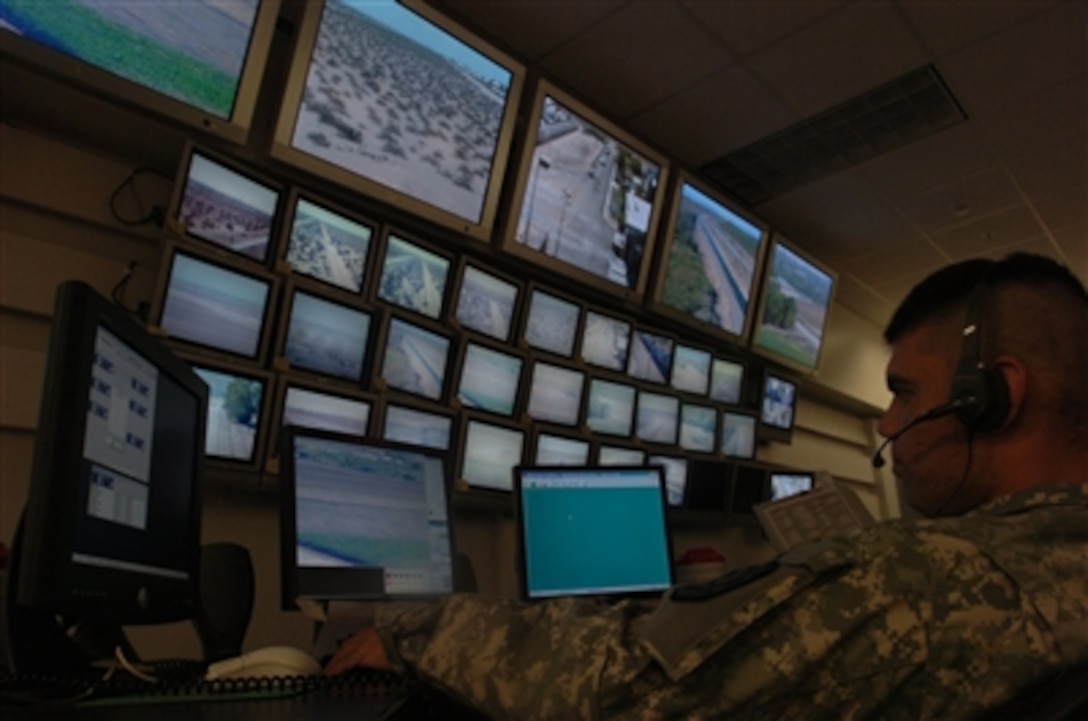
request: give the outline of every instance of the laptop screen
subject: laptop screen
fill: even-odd
[[[555,467],[517,467],[515,474],[515,493],[520,554],[522,593],[526,599],[540,599],[562,596],[630,596],[657,595],[672,585],[671,545],[666,518],[666,497],[661,466]]]
[[[453,592],[452,547],[447,496],[448,472],[443,453],[430,449],[323,431],[289,427],[281,464],[281,556],[284,605],[290,607],[298,598],[347,600],[432,597]]]

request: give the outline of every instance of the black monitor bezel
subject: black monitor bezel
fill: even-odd
[[[319,282],[301,277],[293,277],[284,285],[278,326],[276,330],[275,351],[271,366],[277,371],[286,372],[328,382],[345,384],[359,389],[366,386],[376,364],[377,339],[384,324],[384,314],[382,309],[364,303],[361,298]],[[363,355],[359,362],[359,375],[350,377],[331,374],[318,369],[295,364],[287,357],[287,343],[290,335],[292,315],[295,299],[299,293],[324,303],[341,308],[346,312],[357,313],[367,318],[367,335],[364,341]]]
[[[282,229],[281,225],[286,188],[284,184],[218,150],[187,140],[183,148],[171,197],[167,208],[164,226],[168,233],[195,243],[221,250],[247,262],[267,268],[272,266]],[[179,216],[192,170],[193,160],[197,155],[275,194],[275,206],[272,213],[265,250],[262,258],[257,258],[194,232],[182,222]]]
[[[829,266],[778,233],[774,233],[768,245],[759,292],[759,302],[756,315],[752,322],[752,328],[749,340],[749,349],[755,354],[802,374],[813,374],[818,370],[823,351],[827,344],[827,339],[838,281],[838,274]],[[815,358],[810,362],[801,360],[774,348],[762,340],[761,331],[763,320],[766,316],[769,296],[775,269],[776,251],[780,248],[793,255],[809,266],[811,270],[824,276],[829,283],[828,296],[823,311],[822,323],[817,334],[819,344],[817,348]]]
[[[453,275],[455,268],[455,259],[452,253],[436,244],[421,240],[416,236],[394,227],[385,227],[381,234],[380,250],[377,254],[373,275],[372,301],[433,322],[442,322],[448,310]],[[394,242],[400,243],[445,262],[438,308],[432,313],[420,309],[383,296],[383,280],[388,267],[390,246]]]
[[[448,454],[423,446],[404,444],[371,437],[362,437],[293,426],[288,426],[285,430],[280,461],[279,503],[281,598],[281,606],[285,611],[297,608],[297,600],[301,598],[319,601],[337,600],[406,601],[433,600],[453,594],[453,566],[457,547],[452,508],[452,487]],[[326,595],[315,591],[300,597],[299,588],[302,583],[298,576],[295,551],[296,521],[294,510],[294,473],[293,442],[298,437],[332,440],[354,445],[392,449],[425,456],[440,461],[443,467],[447,529],[449,534],[451,570],[451,589],[447,592],[391,594],[358,592],[345,589],[330,589]],[[327,579],[316,579],[328,584]]]
[[[240,377],[260,383],[262,388],[261,405],[257,415],[253,449],[250,457],[244,459],[208,454],[206,440],[204,452],[205,467],[210,470],[220,469],[238,471],[255,472],[263,469],[266,462],[266,447],[272,430],[271,423],[272,418],[271,409],[273,405],[275,392],[275,380],[273,374],[263,369],[237,363],[229,363],[213,357],[207,357],[179,349],[178,355],[196,371],[197,367],[220,374]],[[215,399],[209,387],[209,405]],[[209,438],[211,427],[208,423],[206,434]]]
[[[540,602],[563,597],[571,597],[571,594],[538,596],[531,593],[525,567],[527,552],[524,535],[523,481],[522,476],[526,472],[554,470],[558,469],[575,473],[580,472],[599,472],[620,474],[634,470],[643,471],[648,469],[649,465],[581,466],[546,466],[524,465],[514,469],[512,494],[514,499],[515,534],[517,538],[519,595],[521,599],[528,602]],[[670,506],[668,502],[663,468],[659,468],[659,491],[661,499],[662,521],[669,579],[658,589],[624,592],[613,594],[585,594],[584,597],[603,599],[643,599],[658,598],[675,583],[675,566],[673,562],[673,535],[668,517]]]
[[[458,262],[454,283],[451,291],[448,316],[449,325],[461,332],[487,338],[504,343],[510,343],[522,325],[520,312],[522,300],[525,295],[526,283],[510,274],[498,270],[467,255],[462,255]],[[496,334],[465,323],[458,315],[465,282],[465,276],[470,269],[514,289],[514,296],[510,310],[510,318],[505,334]]]
[[[239,145],[247,143],[254,122],[259,97],[280,11],[281,0],[260,0],[255,15],[246,56],[239,73],[239,81],[233,107],[228,117],[223,117],[106,70],[10,32],[0,32],[0,53],[27,67],[56,79],[84,93],[98,97],[106,97],[112,102],[147,113],[176,125]]]
[[[527,370],[530,364],[526,354],[508,346],[472,337],[464,337],[460,343],[455,363],[455,372],[450,392],[451,404],[456,410],[463,408],[509,418],[518,417],[522,408],[521,401],[525,394],[524,388],[526,384]],[[518,364],[516,386],[509,405],[509,411],[505,412],[491,408],[482,407],[466,403],[462,396],[462,387],[465,377],[466,363],[473,348],[478,348],[482,350],[516,360]]]
[[[757,432],[756,438],[786,444],[790,443],[796,425],[800,402],[801,388],[801,382],[800,378],[790,373],[780,371],[772,367],[766,367],[764,371],[760,390]],[[768,385],[773,381],[793,386],[794,391],[788,426],[769,423],[766,419],[766,412],[765,407]]]
[[[482,484],[465,477],[464,468],[467,452],[467,443],[470,432],[474,424],[496,428],[519,435],[521,440],[521,450],[515,463],[511,465],[511,471],[524,462],[527,455],[531,429],[525,425],[494,416],[468,411],[462,411],[456,449],[455,477],[457,486],[474,493],[503,496],[507,496],[511,493],[513,485],[512,475],[509,487]]]
[[[521,401],[523,412],[523,420],[527,423],[541,423],[569,427],[578,427],[584,417],[589,377],[585,369],[572,363],[558,362],[551,357],[530,355],[523,371],[523,397]],[[536,385],[537,371],[540,367],[555,369],[579,377],[581,381],[576,405],[568,419],[532,414],[532,402]]]
[[[309,174],[362,194],[473,239],[485,242],[490,241],[495,225],[526,77],[525,66],[495,46],[457,24],[420,0],[398,0],[409,10],[510,72],[511,80],[496,142],[488,186],[483,196],[480,217],[473,221],[377,179],[349,170],[293,146],[294,128],[305,93],[312,52],[318,38],[325,2],[306,2],[295,35],[295,44],[275,126],[270,151],[273,158]]]
[[[455,445],[458,439],[458,427],[460,419],[459,413],[448,406],[428,402],[420,398],[383,397],[380,403],[380,422],[371,424],[375,431],[374,435],[388,441],[410,445],[430,448],[451,454],[455,452]],[[388,437],[388,421],[391,407],[401,409],[409,412],[443,418],[449,422],[449,427],[444,446],[436,446],[403,439],[392,438]]]
[[[458,350],[457,344],[458,338],[442,325],[431,321],[423,317],[395,310],[385,313],[381,328],[380,338],[376,341],[373,369],[373,389],[379,394],[388,392],[395,396],[402,395],[438,403],[447,403],[451,381],[451,366]],[[389,342],[394,324],[400,324],[416,331],[444,340],[446,345],[439,391],[437,395],[428,395],[390,383],[386,375],[386,366],[389,361]]]
[[[499,246],[502,251],[527,261],[534,266],[571,278],[582,284],[605,292],[627,302],[640,303],[646,292],[661,218],[667,202],[667,186],[670,169],[669,159],[663,154],[548,80],[538,79],[520,139],[520,155],[516,161],[514,181],[509,186],[509,205],[505,227],[500,231]],[[659,169],[637,277],[634,283],[623,286],[602,275],[595,274],[542,250],[537,250],[518,240],[521,211],[532,188],[533,169],[540,122],[543,116],[546,97],[553,100],[601,133],[655,165]]]
[[[724,458],[739,460],[755,460],[759,438],[759,414],[754,411],[731,408],[722,408],[718,434],[718,442],[719,454]],[[727,452],[723,436],[726,426],[726,421],[729,416],[748,418],[752,424],[752,435],[751,452],[747,454],[732,454]]]
[[[518,348],[535,353],[541,353],[572,361],[578,348],[583,320],[585,313],[585,303],[574,295],[568,294],[531,280],[526,288],[524,302],[518,330],[517,342]],[[539,344],[534,344],[526,336],[534,319],[533,313],[534,301],[538,294],[574,307],[577,315],[571,327],[571,337],[570,348],[565,352]]]
[[[646,305],[653,313],[683,325],[699,333],[739,346],[745,346],[750,336],[759,300],[760,283],[771,230],[768,224],[734,202],[689,171],[679,170],[674,175],[669,191],[669,214],[663,228],[652,291],[649,295]],[[747,304],[744,310],[741,327],[735,331],[698,317],[667,302],[664,297],[666,289],[677,284],[668,282],[669,260],[677,242],[676,233],[682,205],[682,194],[685,186],[689,186],[709,199],[730,214],[757,230],[759,234],[758,246],[754,257]]]
[[[281,438],[287,425],[301,425],[287,423],[285,417],[287,396],[289,391],[293,389],[316,393],[348,401],[369,404],[366,426],[362,436],[373,436],[379,400],[374,394],[346,385],[328,382],[305,375],[291,372],[276,373],[274,402],[272,407],[270,429],[266,446],[266,470],[274,469],[278,472]],[[347,434],[345,430],[300,426],[304,428],[313,428],[317,430],[333,430]]]
[[[381,224],[365,215],[322,197],[306,188],[292,186],[288,192],[283,207],[283,218],[276,245],[274,268],[279,272],[287,276],[304,278],[329,288],[332,292],[345,293],[362,298],[367,298],[371,287],[381,230]],[[292,244],[292,238],[299,205],[302,201],[315,205],[329,213],[367,228],[370,233],[358,290],[353,290],[312,274],[303,272],[295,268],[287,257]]]
[[[267,270],[246,262],[231,252],[214,247],[204,247],[180,240],[164,240],[162,248],[162,258],[153,301],[149,315],[149,328],[153,333],[169,340],[173,345],[229,361],[241,360],[263,365],[276,330],[274,320],[280,297],[281,279]],[[257,347],[251,356],[180,336],[173,335],[162,324],[174,265],[179,255],[262,284],[267,290],[258,333]]]
[[[20,526],[19,575],[9,581],[21,606],[42,612],[103,623],[132,625],[169,622],[191,618],[196,608],[205,461],[203,455],[208,387],[179,356],[140,326],[124,311],[81,281],[69,281],[59,286],[55,304],[39,412],[28,494]],[[90,391],[95,338],[101,326],[167,376],[198,403],[196,435],[191,453],[193,478],[186,496],[191,510],[181,543],[187,548],[180,578],[135,574],[120,568],[86,567],[72,561],[78,521],[85,508],[82,493],[72,494],[71,479],[80,477],[85,434],[83,430]],[[72,372],[73,367],[86,368],[86,372]]]

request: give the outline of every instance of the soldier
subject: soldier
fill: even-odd
[[[892,461],[907,501],[928,519],[884,522],[858,532],[794,549],[770,563],[698,586],[673,588],[650,611],[626,602],[607,607],[570,599],[534,604],[457,595],[438,605],[390,605],[379,611],[375,627],[348,639],[325,667],[330,675],[358,665],[414,670],[497,719],[853,719],[857,718],[970,719],[1009,702],[1040,678],[1088,659],[1088,303],[1083,285],[1063,267],[1037,255],[1014,254],[1001,261],[971,260],[939,270],[912,290],[884,332],[892,348],[886,376],[893,399],[878,428],[893,446]]]

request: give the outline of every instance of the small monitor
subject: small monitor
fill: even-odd
[[[708,350],[695,347],[682,343],[676,343],[674,350],[670,381],[671,387],[680,391],[703,396],[707,395],[711,378],[712,360],[712,353]]]
[[[728,342],[742,343],[747,337],[755,299],[755,290],[769,228],[741,211],[719,194],[687,173],[681,172],[672,191],[672,211],[667,224],[650,307],[657,313]]]
[[[464,422],[460,448],[460,469],[459,478],[472,487],[509,492],[513,486],[513,469],[522,463],[524,458],[526,433],[523,427],[504,423],[498,423],[468,416]]]
[[[287,205],[289,212],[286,220],[281,256],[292,272],[356,295],[361,295],[365,288],[375,232],[375,224],[353,212],[295,189],[290,195]]]
[[[444,311],[447,284],[451,263],[450,258],[415,241],[410,241],[395,233],[389,233],[386,239],[385,250],[380,269],[376,293],[378,299],[434,320],[440,319]]]
[[[755,457],[758,419],[756,414],[750,412],[728,411],[722,411],[720,453],[728,458],[750,459]]]
[[[585,424],[592,432],[613,436],[628,437],[632,436],[638,390],[633,384],[612,381],[601,378],[591,378],[587,395]]]
[[[811,472],[777,471],[771,471],[769,475],[770,493],[770,501],[779,500],[803,493],[811,492],[815,485],[815,473]]]
[[[581,416],[586,374],[581,370],[536,360],[532,365],[526,408],[527,415],[534,420],[569,426],[577,425]]]
[[[444,399],[451,338],[437,329],[431,329],[397,316],[390,316],[385,339],[385,345],[380,374],[380,379],[387,387],[434,401],[440,401]]]
[[[643,299],[661,212],[665,202],[668,159],[545,80],[537,84],[513,187],[508,223],[501,239],[502,249],[545,269],[635,303]]]
[[[278,281],[268,273],[251,269],[221,255],[198,252],[169,242],[165,249],[152,320],[170,340],[188,344],[201,349],[261,363],[273,329],[271,320],[277,299]]]
[[[51,2],[5,2],[0,5],[0,51],[90,93],[147,111],[182,126],[240,144],[247,142],[280,9],[280,0],[242,0],[230,4],[227,11],[212,3],[145,2],[98,2],[63,3]]]
[[[623,372],[627,366],[628,352],[631,340],[632,323],[627,320],[594,310],[587,310],[582,334],[581,349],[581,358],[585,363],[612,371]]]
[[[775,236],[770,246],[766,270],[761,289],[759,309],[751,341],[753,351],[789,367],[804,372],[812,372],[817,368],[826,332],[837,276],[828,266],[819,262],[780,236]]]
[[[688,462],[684,502],[684,508],[700,511],[717,511],[723,513],[727,510],[727,502],[732,493],[733,469],[730,463],[721,460],[695,459]]]
[[[664,470],[665,483],[667,500],[670,506],[681,506],[685,499],[689,459],[681,456],[660,455],[650,454],[647,459],[646,464],[661,466]]]
[[[540,466],[576,466],[583,467],[588,465],[589,459],[590,444],[587,440],[539,430],[535,433],[534,442],[533,465]]]
[[[530,600],[575,596],[628,597],[659,595],[673,584],[671,541],[667,521],[663,474],[659,467],[612,467],[520,467],[515,476],[516,525],[519,544],[520,576],[523,597]]]
[[[680,413],[679,445],[682,449],[702,453],[712,453],[716,450],[718,410],[716,407],[689,403],[682,403]]]
[[[770,369],[765,372],[760,408],[759,436],[772,440],[787,443],[791,440],[798,403],[798,382],[794,379]]]
[[[459,364],[459,373],[456,398],[462,407],[494,413],[508,417],[514,414],[519,394],[523,372],[524,360],[521,356],[477,342],[467,341],[463,346]]]
[[[582,309],[580,304],[573,300],[564,298],[552,292],[533,287],[529,291],[529,298],[522,335],[523,343],[533,349],[546,351],[567,358],[573,356],[579,329]]]
[[[271,443],[267,456],[279,458],[279,435],[283,428],[290,425],[313,429],[333,431],[349,435],[364,436],[368,435],[375,402],[372,397],[360,392],[329,384],[321,384],[290,376],[280,376],[277,390],[276,417],[278,419],[276,441]]]
[[[645,465],[646,457],[646,451],[636,448],[601,444],[597,452],[597,463],[601,466],[638,466]]]
[[[745,366],[742,362],[730,359],[715,357],[712,363],[709,399],[728,405],[737,405],[741,403],[743,398],[743,386]]]
[[[280,335],[281,358],[289,368],[359,385],[366,377],[373,329],[376,325],[374,312],[358,303],[341,302],[298,285],[293,285],[285,291],[284,315]]]
[[[644,329],[635,329],[633,333],[627,368],[627,374],[636,379],[665,385],[670,379],[673,359],[674,339],[665,335]]]
[[[120,308],[81,281],[68,281],[57,289],[26,503],[13,546],[5,627],[9,632],[16,672],[58,670],[59,656],[42,657],[50,647],[46,636],[23,638],[9,619],[20,609],[54,626],[58,639],[66,639],[54,617],[64,616],[68,625],[84,620],[88,629],[178,621],[191,618],[197,609],[197,577],[201,538],[201,496],[208,387],[194,370]]]
[[[453,317],[461,328],[476,332],[503,342],[510,342],[522,287],[520,283],[493,270],[484,268],[466,259],[462,263],[458,287],[455,294],[456,302]]]
[[[660,444],[673,445],[677,443],[680,415],[680,402],[677,397],[643,390],[639,390],[637,405],[635,436],[642,441]]]
[[[453,413],[448,408],[406,404],[397,402],[387,402],[384,407],[382,433],[382,437],[387,440],[446,451],[450,449],[455,420]]]
[[[240,366],[208,363],[189,355],[187,360],[209,389],[209,402],[206,429],[205,456],[209,464],[256,471],[263,462],[263,443],[268,433],[268,420],[272,391],[272,383],[270,374]]]
[[[308,0],[303,6],[271,148],[272,156],[321,178],[481,241],[491,238],[525,75],[524,66],[441,15],[422,1],[368,0],[364,2]]]
[[[730,502],[730,519],[739,519],[755,520],[754,506],[769,500],[770,496],[768,480],[768,467],[760,464],[738,463],[734,469],[733,493]]]
[[[226,158],[189,144],[183,158],[181,176],[178,181],[168,228],[173,227],[186,237],[199,239],[263,264],[268,264],[282,191],[279,185]]]
[[[284,605],[289,607],[299,600],[378,600],[443,597],[453,591],[453,543],[447,492],[451,482],[444,454],[428,449],[291,426],[287,431],[281,463],[280,494],[281,524],[281,575]]]

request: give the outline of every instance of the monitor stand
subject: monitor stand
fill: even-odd
[[[18,602],[18,581],[21,564],[23,521],[20,517],[12,544],[9,567],[4,577],[2,608],[4,634],[0,631],[0,664],[13,674],[71,675],[86,672],[95,661],[113,657],[115,648],[120,647],[129,660],[138,660],[121,626],[63,618],[46,611],[30,608]]]

